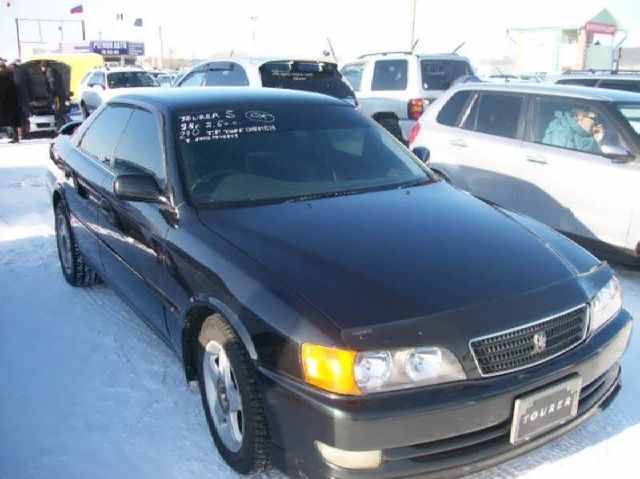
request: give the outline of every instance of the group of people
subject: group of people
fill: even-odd
[[[34,79],[27,69],[17,60],[10,62],[0,58],[0,129],[8,128],[12,143],[16,143],[29,133],[29,118],[31,114],[31,105],[35,99]],[[66,100],[66,89],[61,74],[46,61],[42,61],[40,65],[49,100],[54,108],[57,127],[63,125]]]

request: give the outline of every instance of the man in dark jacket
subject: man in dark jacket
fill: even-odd
[[[61,74],[46,61],[42,61],[40,65],[42,71],[45,76],[45,81],[49,95],[53,100],[54,112],[55,110],[56,126],[58,128],[64,124],[64,119],[66,99],[66,91]]]
[[[8,67],[13,74],[13,78],[16,85],[18,96],[20,119],[20,125],[18,132],[20,139],[29,133],[30,122],[29,124],[30,110],[30,104],[34,98],[34,87],[33,80],[29,72],[25,67],[21,66],[19,60],[14,60]]]
[[[9,127],[12,138],[11,143],[18,142],[18,134],[17,129],[19,125],[19,108],[17,91],[11,71],[7,68],[5,63],[0,60],[0,128],[5,127]]]

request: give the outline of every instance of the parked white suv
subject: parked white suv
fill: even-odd
[[[116,94],[125,93],[126,89],[144,87],[159,87],[158,83],[145,69],[128,68],[127,67],[110,69],[104,68],[95,69],[87,73],[83,79],[80,86],[80,106],[85,119],[104,102]]]
[[[636,262],[640,256],[640,100],[640,94],[612,90],[548,85],[519,84],[507,85],[477,83],[462,85],[449,91],[429,108],[411,132],[410,147],[427,147],[430,152],[430,166],[453,184],[479,197],[533,217],[581,242],[596,252],[608,255],[622,253],[624,258],[632,257]]]
[[[436,99],[459,78],[473,76],[473,71],[467,58],[453,54],[416,54],[409,52],[388,52],[362,55],[357,61],[345,64],[340,71],[355,90],[362,113],[374,119],[400,140],[406,142],[411,128],[423,112],[424,107]]]

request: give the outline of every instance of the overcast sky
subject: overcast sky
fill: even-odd
[[[85,20],[87,39],[136,40],[145,42],[148,55],[159,55],[158,27],[162,26],[165,56],[202,58],[232,51],[252,55],[282,55],[319,57],[327,47],[327,37],[331,38],[336,54],[343,62],[365,52],[409,49],[413,0],[180,0],[165,2],[150,0],[11,0],[11,7],[6,7],[3,0],[0,7],[0,56],[17,57],[15,18]],[[451,51],[462,42],[467,42],[460,52],[475,61],[513,54],[514,48],[505,33],[508,28],[542,26],[579,26],[606,6],[629,33],[623,46],[640,46],[640,0],[539,0],[535,1],[511,0],[417,0],[416,37],[421,39],[417,51],[430,53]],[[21,39],[27,41],[43,40],[54,43],[59,41],[72,42],[81,40],[79,24],[65,24],[61,35],[57,23],[39,25],[32,22],[21,22]],[[70,8],[81,3],[85,9],[83,14],[69,15]],[[143,27],[133,27],[135,18],[143,18]],[[116,21],[116,13],[123,13],[124,21]]]

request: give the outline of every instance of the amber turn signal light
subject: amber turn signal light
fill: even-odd
[[[327,391],[348,395],[361,395],[362,393],[355,382],[354,373],[354,367],[356,352],[323,346],[310,343],[303,343],[301,350],[301,356],[304,375],[304,378],[307,383]]]

